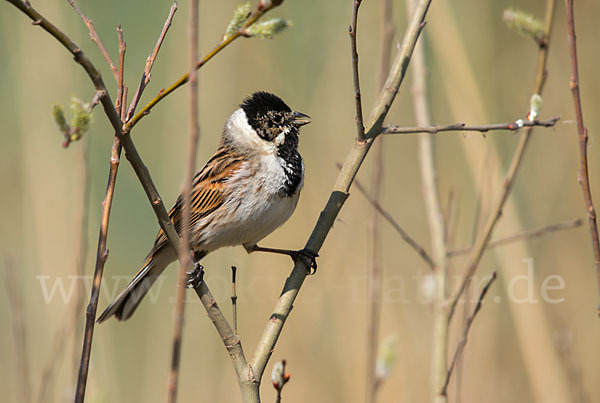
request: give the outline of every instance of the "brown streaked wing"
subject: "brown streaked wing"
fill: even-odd
[[[231,153],[230,150],[220,148],[202,169],[195,175],[193,183],[191,203],[192,207],[191,224],[191,228],[201,219],[207,216],[222,206],[225,199],[224,186],[228,179],[236,172],[237,172],[243,163],[243,156],[238,154]],[[181,227],[183,203],[182,195],[180,195],[169,214],[177,232],[180,233]],[[154,246],[149,255],[152,255],[167,244],[167,239],[161,228],[158,234]]]

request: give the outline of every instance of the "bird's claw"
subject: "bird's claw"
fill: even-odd
[[[188,278],[186,282],[186,288],[196,288],[203,282],[204,272],[204,268],[199,262],[195,262],[193,268],[187,272]]]
[[[295,251],[291,254],[292,259],[296,262],[301,259],[307,268],[307,274],[310,275],[316,274],[317,266],[316,258],[319,257],[318,253],[305,248],[301,250]]]

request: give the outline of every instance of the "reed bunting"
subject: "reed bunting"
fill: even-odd
[[[259,247],[257,243],[285,222],[295,210],[303,184],[304,176],[304,164],[298,149],[300,127],[311,122],[307,115],[294,111],[278,97],[266,92],[256,92],[244,100],[240,106],[228,119],[223,130],[219,146],[215,154],[195,176],[192,187],[191,208],[191,229],[192,247],[197,260],[209,253],[224,246],[243,245],[247,252],[262,251],[291,255],[293,259],[309,257],[313,268],[316,254],[306,251],[294,251]],[[161,229],[142,268],[118,297],[98,318],[99,323],[114,315],[119,320],[126,320],[133,314],[144,296],[162,272],[177,256]],[[177,231],[180,232],[183,203],[180,195],[169,214]]]

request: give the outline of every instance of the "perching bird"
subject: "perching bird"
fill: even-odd
[[[314,260],[316,255],[306,251],[292,251],[258,247],[257,243],[285,222],[295,210],[304,181],[304,164],[298,149],[300,127],[311,122],[307,115],[293,111],[278,97],[266,92],[256,92],[244,100],[238,109],[228,119],[223,130],[220,144],[215,154],[195,176],[192,187],[190,226],[193,252],[198,259],[215,250],[225,246],[243,245],[247,252],[263,251],[287,254],[296,259],[302,255],[307,255]],[[176,259],[176,255],[161,229],[142,268],[118,297],[98,318],[99,323],[114,315],[119,320],[126,320],[132,315],[146,293],[166,267]],[[180,195],[169,214],[176,231],[180,232],[183,203]]]

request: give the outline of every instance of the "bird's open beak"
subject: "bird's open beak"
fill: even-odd
[[[311,119],[308,115],[298,112],[293,112],[293,116],[294,118],[293,123],[297,126],[302,126],[311,123]]]

